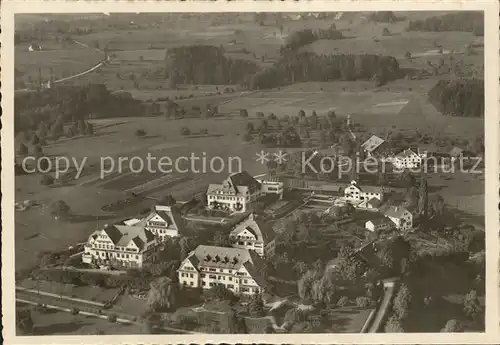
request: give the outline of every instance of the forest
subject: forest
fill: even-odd
[[[89,117],[95,118],[137,115],[140,108],[140,102],[120,94],[111,94],[103,84],[90,84],[83,86],[60,86],[49,89],[44,89],[38,92],[24,92],[15,94],[15,133],[28,130],[38,130],[42,124],[50,131],[53,136],[62,135],[64,124],[70,122],[83,124]]]
[[[445,115],[468,117],[484,117],[484,109],[485,105],[484,94],[484,80],[474,79],[462,80],[440,80],[428,93],[429,101],[441,112]]]
[[[167,51],[165,58],[165,64],[164,77],[169,79],[170,86],[174,87],[178,84],[210,84],[214,85],[237,84],[241,83],[247,75],[257,72],[259,68],[258,65],[253,62],[240,59],[231,59],[224,56],[224,50],[218,47],[206,45],[195,45],[174,48]]]
[[[313,81],[321,81],[344,80],[350,81],[359,80],[375,80],[376,85],[382,85],[387,82],[401,77],[401,72],[397,61],[393,56],[340,54],[338,55],[318,55],[314,53],[304,52],[285,56],[271,67],[248,77],[246,81],[246,86],[251,89],[267,89],[300,82]]]
[[[410,21],[408,27],[408,31],[433,31],[437,32],[444,31],[459,31],[472,32],[477,36],[484,36],[484,17],[482,12],[458,12],[443,15],[426,18],[425,20],[420,20]]]
[[[288,36],[286,44],[281,50],[282,54],[287,51],[294,51],[302,47],[312,43],[318,40],[325,39],[334,40],[343,38],[343,35],[341,31],[335,29],[335,25],[334,24],[328,29],[319,29],[315,31],[311,29],[306,29],[295,31]]]

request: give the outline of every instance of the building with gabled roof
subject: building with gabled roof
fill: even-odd
[[[381,208],[380,211],[383,215],[389,218],[395,225],[396,229],[401,230],[410,230],[413,226],[413,214],[409,210],[402,206],[388,205]]]
[[[84,263],[123,268],[140,268],[155,261],[158,242],[155,235],[141,226],[133,225],[133,226],[116,223],[118,224],[107,225],[101,230],[94,231],[89,237],[87,242],[84,246],[84,253],[81,258]]]
[[[396,168],[401,169],[410,169],[419,167],[422,163],[422,161],[427,157],[420,154],[416,152],[409,148],[397,154],[393,157],[392,163]]]
[[[380,151],[385,148],[387,148],[387,142],[379,137],[375,135],[373,135],[368,139],[362,144],[361,143],[361,147],[369,157],[373,156],[374,155],[376,151]]]
[[[275,240],[276,234],[273,229],[272,226],[253,213],[250,213],[246,218],[234,226],[233,230],[230,232],[229,237],[233,247],[238,248],[253,250],[261,257],[266,256],[273,255],[275,248]]]
[[[185,223],[180,213],[177,209],[170,206],[156,205],[151,213],[142,221],[142,225],[148,230],[156,236],[157,236],[160,241],[164,241],[170,237],[176,237],[183,233],[185,228]]]
[[[237,213],[243,213],[248,211],[248,207],[251,203],[256,201],[260,197],[266,194],[276,194],[280,199],[283,194],[283,183],[279,182],[263,180],[259,181],[253,177],[246,171],[232,174],[220,184],[209,184],[207,192],[207,201],[209,209],[222,210]]]
[[[368,201],[375,198],[382,202],[384,197],[384,192],[382,187],[376,186],[359,186],[356,181],[351,181],[350,185],[344,189],[344,198],[350,201],[359,202]]]
[[[388,230],[396,227],[395,226],[394,224],[389,218],[385,217],[377,217],[379,218],[372,219],[366,222],[365,224],[365,228],[370,231],[374,232]]]
[[[247,294],[245,295],[260,293],[266,288],[266,283],[262,274],[264,266],[264,260],[254,251],[250,251],[246,249],[226,247],[199,245],[195,250],[191,251],[188,255],[182,262],[178,270],[178,276],[180,284],[189,287],[195,288],[200,287],[204,289],[209,289],[217,285],[222,285],[231,291],[236,294]]]

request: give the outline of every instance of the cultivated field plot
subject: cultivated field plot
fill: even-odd
[[[117,294],[119,290],[118,288],[110,289],[101,288],[96,286],[78,286],[70,284],[65,284],[57,282],[40,280],[40,281],[25,279],[17,285],[27,289],[37,290],[65,297],[70,297],[83,299],[101,303],[105,303],[113,298]]]
[[[321,91],[316,92],[298,91],[299,92],[283,90],[283,91],[258,92],[248,96],[243,96],[220,106],[220,111],[229,113],[242,109],[248,109],[249,115],[254,116],[258,112],[262,112],[266,115],[272,113],[278,116],[295,116],[300,110],[304,110],[307,114],[311,114],[313,110],[319,115],[326,115],[331,110],[340,115],[346,115],[351,113],[378,114],[397,115],[409,101],[409,99],[405,99],[402,93],[387,92],[383,91],[377,92],[343,92],[333,93]]]
[[[82,72],[90,68],[104,58],[104,54],[97,52],[93,49],[84,47],[77,44],[72,44],[66,48],[60,47],[48,50],[36,51],[32,52],[28,51],[29,45],[22,45],[16,46],[15,54],[16,64],[16,68],[22,75],[22,80],[28,84],[30,77],[34,81],[38,81],[39,71],[40,70],[44,82],[50,80],[51,72],[54,79],[58,79]]]

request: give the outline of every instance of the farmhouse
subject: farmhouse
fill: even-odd
[[[193,288],[200,287],[204,289],[209,289],[216,285],[222,285],[236,294],[254,294],[262,292],[266,285],[262,275],[264,262],[256,252],[245,249],[213,246],[199,245],[194,251],[190,252],[186,258],[182,262],[178,271],[178,276],[180,284]]]
[[[376,152],[377,153],[381,152],[388,148],[388,145],[386,141],[382,139],[375,135],[372,135],[369,139],[364,142],[361,146],[364,151],[367,155],[369,157],[374,156]]]
[[[389,218],[383,217],[385,218],[378,218],[371,220],[367,221],[365,224],[365,228],[370,231],[374,232],[387,230],[395,227],[394,223]]]
[[[84,253],[81,258],[84,263],[102,265],[123,268],[140,268],[155,261],[156,255],[157,241],[155,236],[151,232],[140,226],[130,226],[118,224],[106,226],[104,229],[93,232],[84,246]]]
[[[361,203],[357,205],[357,208],[361,208],[369,210],[378,211],[378,210],[382,203],[378,198],[374,197],[370,198],[372,199],[366,200],[366,199],[361,202]]]
[[[422,160],[428,155],[423,153],[419,154],[411,149],[406,149],[395,156],[392,163],[396,168],[401,169],[410,169],[420,167]]]
[[[276,235],[272,227],[261,218],[252,213],[248,217],[236,225],[229,235],[229,238],[232,243],[233,247],[238,248],[253,250],[261,257],[266,256],[273,255],[275,248],[275,239]]]
[[[413,214],[404,207],[400,206],[395,206],[391,205],[381,209],[381,213],[390,219],[398,230],[410,230],[413,226]]]
[[[220,184],[210,184],[207,193],[207,200],[209,209],[216,209],[239,213],[243,213],[247,211],[249,205],[260,197],[266,194],[276,194],[281,198],[283,194],[283,183],[272,181],[258,181],[247,172],[241,172],[232,174]]]
[[[35,51],[41,51],[42,49],[43,48],[39,45],[35,43],[33,43],[28,47],[28,51],[32,52]]]
[[[169,206],[156,205],[154,209],[144,220],[144,225],[145,229],[149,231],[155,235],[160,241],[164,241],[170,237],[176,237],[183,232],[184,228],[183,227],[184,223],[182,218],[179,212],[175,209],[173,209]]]
[[[378,201],[383,201],[383,188],[374,186],[364,186],[362,187],[358,185],[356,181],[351,181],[350,185],[344,189],[344,198],[351,201],[361,202],[364,201],[369,201],[374,198],[380,200]]]

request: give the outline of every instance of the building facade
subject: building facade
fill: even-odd
[[[412,229],[413,225],[413,214],[404,207],[400,206],[389,206],[382,209],[382,213],[392,221],[398,230],[408,230]]]
[[[231,241],[233,247],[250,250],[254,250],[261,257],[274,255],[275,249],[275,239],[276,235],[272,227],[254,214],[253,212],[249,216],[235,226],[229,235],[230,243]]]
[[[391,229],[395,227],[394,223],[389,219],[387,218],[378,218],[376,219],[370,220],[365,223],[365,228],[370,231],[375,232],[379,231],[383,231]]]
[[[283,195],[283,183],[271,181],[258,181],[244,170],[243,172],[232,174],[220,184],[210,184],[207,191],[207,201],[209,209],[221,210],[233,213],[243,213],[249,211],[249,205],[262,196],[268,194],[276,194],[280,199]]]
[[[397,169],[412,169],[417,168],[421,166],[423,160],[427,159],[427,152],[422,152],[418,151],[416,152],[410,149],[407,149],[394,156],[392,163]]]
[[[182,262],[178,270],[178,276],[180,284],[187,287],[209,289],[217,285],[222,285],[234,293],[249,295],[260,293],[264,290],[266,285],[262,275],[263,265],[263,261],[255,251],[250,251],[245,249],[213,246],[200,245],[187,256]]]
[[[145,229],[154,234],[160,241],[164,241],[171,237],[177,237],[184,231],[184,221],[179,211],[169,206],[156,205],[153,210],[143,221]]]
[[[350,201],[356,202],[369,201],[375,198],[381,202],[383,201],[384,195],[383,188],[374,186],[364,186],[362,187],[358,185],[356,181],[351,181],[350,185],[344,189],[344,198]]]
[[[89,237],[87,242],[84,246],[84,252],[82,255],[82,262],[89,264],[94,264],[100,266],[106,266],[118,268],[140,268],[148,265],[156,261],[156,253],[158,242],[156,238],[152,233],[141,226],[130,226],[118,224],[105,226],[104,229],[93,232]]]

